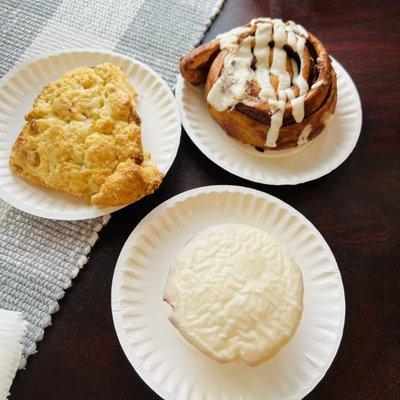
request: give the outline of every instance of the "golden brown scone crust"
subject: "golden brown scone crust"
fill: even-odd
[[[110,64],[103,64],[92,68],[82,67],[64,74],[56,81],[46,86],[34,102],[32,111],[25,117],[26,122],[12,150],[10,161],[10,168],[22,178],[45,187],[65,192],[83,198],[90,203],[105,206],[115,206],[131,203],[154,191],[161,184],[162,175],[154,164],[144,158],[141,142],[140,130],[141,122],[135,102],[136,93],[120,68]]]
[[[144,196],[153,192],[160,186],[162,180],[162,176],[155,165],[147,160],[144,161],[141,166],[137,164],[131,159],[120,163],[113,174],[106,180],[97,194],[93,195],[91,199],[93,204],[100,205],[115,205],[129,203],[133,197],[138,200]]]

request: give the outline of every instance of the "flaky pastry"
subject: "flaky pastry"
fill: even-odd
[[[162,174],[143,151],[141,141],[141,123],[135,100],[136,94],[120,67],[109,64],[102,64],[92,68],[82,67],[64,74],[57,80],[47,85],[35,100],[31,112],[25,116],[26,122],[13,147],[10,162],[11,169],[22,178],[48,188],[68,193],[81,198],[92,204],[104,206],[116,206],[134,202],[156,190],[162,181]]]

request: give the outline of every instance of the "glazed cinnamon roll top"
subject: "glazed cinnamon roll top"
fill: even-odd
[[[233,108],[261,122],[266,124],[266,147],[275,148],[281,125],[301,123],[304,118],[319,109],[329,94],[331,85],[333,72],[328,54],[321,42],[301,26],[291,21],[284,22],[280,19],[260,18],[252,20],[247,26],[232,29],[226,33],[219,35],[215,41],[199,47],[196,53],[192,53],[192,59],[183,57],[180,64],[182,75],[190,82],[196,84],[207,79],[206,92],[207,102],[219,112],[229,111]],[[198,72],[197,80],[192,78],[194,69]]]

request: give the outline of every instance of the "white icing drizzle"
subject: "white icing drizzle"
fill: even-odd
[[[269,68],[270,48],[268,44],[272,38],[272,25],[268,23],[259,23],[256,30],[255,35],[255,45],[253,51],[253,53],[256,59],[256,69],[255,73],[257,81],[261,88],[259,95],[260,99],[267,102],[270,98],[275,99],[276,97],[275,92],[268,78],[269,74]]]
[[[286,69],[286,63],[287,55],[286,51],[281,48],[274,46],[273,49],[273,61],[271,67],[271,74],[277,76],[279,80],[278,91],[286,89],[290,87],[291,81],[290,76]]]
[[[207,101],[215,107],[219,112],[233,107],[242,100],[245,95],[248,82],[254,79],[255,74],[251,67],[253,56],[251,49],[252,37],[248,36],[242,40],[240,46],[238,45],[228,54],[224,61],[224,69],[225,73],[217,80],[209,92],[207,99]]]
[[[296,51],[297,49],[297,38],[294,32],[289,30],[287,40],[287,44],[290,46],[293,51]],[[297,68],[297,63],[296,66]]]
[[[304,107],[304,103],[305,95],[303,95],[298,97],[291,100],[292,109],[292,113],[293,117],[297,123],[300,123],[304,118],[305,112]]]
[[[280,20],[279,20],[274,23],[274,37],[275,47],[282,48],[287,42],[287,34],[285,28],[285,24]]]
[[[220,48],[223,49],[232,50],[236,48],[238,40],[240,36],[245,35],[251,32],[251,28],[249,27],[237,27],[225,33],[218,35],[217,38],[218,39],[220,44]]]
[[[309,134],[311,133],[312,129],[312,125],[310,124],[304,127],[299,136],[298,139],[297,145],[300,146],[304,145],[309,142],[308,141]]]
[[[317,81],[311,86],[311,90],[313,90],[317,88],[326,82],[323,80],[319,80]]]
[[[285,91],[287,98],[287,99],[292,100],[296,97],[295,94],[294,90],[290,88],[286,89]]]
[[[303,54],[306,41],[303,37],[299,37],[297,41],[297,52],[299,56],[300,60],[300,70],[294,81],[299,88],[300,92],[300,95],[304,95],[308,90],[309,89],[308,84],[302,74],[303,74],[304,62],[304,58]]]
[[[260,100],[269,104],[275,111],[271,116],[271,123],[267,133],[266,147],[275,147],[283,121],[284,113],[287,101],[291,101],[292,109],[292,115],[296,122],[301,122],[304,118],[304,98],[309,89],[307,82],[303,76],[304,62],[304,49],[308,35],[304,28],[291,21],[284,23],[281,19],[259,18],[251,21],[249,27],[236,28],[224,34],[218,36],[220,48],[230,51],[224,61],[224,68],[221,75],[208,93],[207,100],[211,105],[219,111],[230,109],[240,102],[246,101],[248,83],[253,80],[257,81],[261,89],[258,96]],[[292,79],[286,68],[287,53],[283,48],[287,45],[299,54],[300,64],[299,69],[295,60],[290,59],[293,73]],[[279,82],[276,92],[271,83],[271,76],[275,76]],[[255,72],[251,67],[253,59],[253,53],[255,58]],[[298,96],[293,89],[294,84],[298,87]],[[272,56],[269,44],[273,40]],[[254,36],[251,30],[255,30]]]
[[[278,99],[284,101],[286,100],[287,96],[286,90],[288,90],[286,89],[284,90],[279,90],[278,95]]]
[[[283,117],[285,109],[285,102],[278,100],[279,101],[270,100],[269,103],[276,106],[277,110],[271,117],[271,121],[270,126],[267,133],[266,141],[266,145],[271,148],[276,147],[276,143],[279,136],[279,131],[282,124]]]

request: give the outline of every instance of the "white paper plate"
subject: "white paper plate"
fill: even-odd
[[[345,314],[345,302],[342,281],[334,256],[320,233],[304,216],[277,198],[255,190],[234,186],[209,186],[188,191],[174,197],[157,207],[142,220],[127,240],[118,259],[112,283],[112,311],[115,328],[122,347],[127,357],[139,375],[156,393],[165,399],[193,400],[198,399],[212,400],[261,399],[300,399],[310,392],[325,374],[337,351],[342,336]],[[298,330],[291,342],[274,357],[258,367],[249,367],[238,362],[222,365],[215,362],[187,343],[167,318],[172,309],[163,301],[164,287],[170,265],[177,254],[189,239],[212,224],[232,223],[248,224],[262,229],[278,238],[286,246],[301,268],[304,280],[304,310]]]
[[[303,183],[318,178],[327,174],[344,162],[354,148],[360,135],[362,119],[361,102],[356,88],[350,76],[338,62],[333,59],[333,64],[338,80],[338,101],[334,119],[325,131],[305,146],[291,150],[259,152],[254,147],[245,144],[227,135],[224,131],[212,118],[206,106],[203,87],[195,87],[188,83],[179,75],[175,95],[180,109],[183,126],[194,143],[208,158],[221,167],[231,173],[251,181],[267,184],[278,185]]]
[[[179,144],[181,129],[179,113],[171,91],[159,75],[146,65],[129,57],[116,53],[91,50],[70,50],[40,56],[23,63],[0,80],[0,197],[15,207],[31,214],[46,218],[65,220],[74,220],[91,218],[107,214],[123,207],[101,207],[88,205],[82,200],[26,182],[11,172],[8,165],[11,149],[24,123],[24,117],[30,110],[34,100],[46,84],[58,78],[63,73],[83,65],[92,66],[106,62],[110,62],[123,68],[130,82],[139,94],[137,102],[142,122],[142,138],[144,148],[151,152],[153,160],[164,174],[168,171],[176,155]]]

